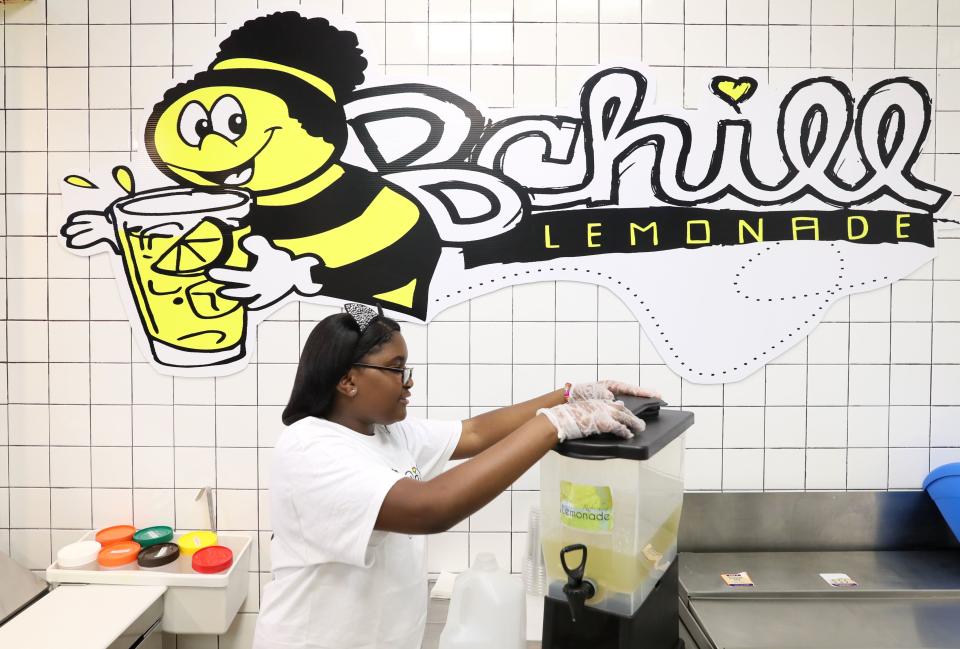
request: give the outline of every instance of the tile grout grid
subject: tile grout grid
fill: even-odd
[[[102,259],[67,265],[58,257],[49,225],[60,219],[58,189],[50,183],[25,182],[21,170],[41,163],[46,179],[61,165],[83,158],[90,167],[134,153],[143,89],[137,79],[183,76],[191,36],[209,27],[219,39],[225,26],[219,3],[169,1],[169,21],[136,21],[138,0],[127,1],[124,22],[100,22],[90,0],[84,1],[84,22],[11,23],[3,16],[4,97],[4,384],[6,391],[5,517],[0,524],[0,546],[41,565],[83,518],[93,525],[114,513],[140,519],[167,513],[182,527],[196,520],[187,507],[197,487],[180,474],[198,467],[218,488],[217,515],[222,521],[240,520],[260,548],[251,570],[256,581],[269,571],[267,512],[262,509],[268,476],[260,474],[276,434],[281,395],[275,384],[288,378],[295,359],[277,339],[295,326],[298,349],[309,326],[326,312],[311,306],[286,310],[260,326],[257,358],[236,381],[153,379],[132,338],[121,361],[105,355],[98,328],[124,326]],[[935,264],[882,291],[886,297],[851,296],[825,319],[846,337],[842,358],[823,356],[809,340],[766,367],[749,389],[698,386],[676,378],[658,361],[643,331],[636,326],[637,357],[616,359],[600,339],[601,326],[637,322],[611,310],[610,297],[594,286],[586,320],[564,319],[579,288],[555,281],[545,293],[514,286],[501,297],[456,308],[428,327],[410,327],[411,351],[419,355],[417,412],[436,417],[467,416],[527,396],[530,376],[545,389],[575,373],[636,372],[642,384],[653,382],[701,416],[702,428],[688,440],[688,476],[695,487],[716,491],[747,483],[751,489],[856,487],[862,483],[865,459],[884,458],[876,488],[901,488],[936,460],[960,456],[960,439],[943,433],[943,419],[957,420],[958,400],[939,398],[934,385],[955,370],[959,356],[942,342],[960,319],[943,301],[959,294],[960,277],[940,275]],[[731,39],[732,27],[765,27],[766,60],[733,68],[765,74],[767,84],[810,68],[858,80],[864,70],[891,70],[883,65],[858,66],[856,29],[873,26],[893,28],[893,70],[930,75],[938,119],[960,112],[942,100],[943,40],[960,26],[944,23],[938,2],[935,21],[899,26],[903,9],[894,1],[892,23],[859,23],[852,2],[849,22],[817,22],[812,2],[805,22],[770,22],[770,2],[754,23],[732,19],[729,0],[723,3],[723,21],[700,23],[690,1],[679,7],[679,21],[663,21],[649,2],[639,3],[629,20],[610,20],[603,4],[579,6],[590,18],[570,19],[571,2],[554,0],[550,20],[527,20],[517,1],[505,12],[467,0],[464,20],[452,20],[434,4],[380,0],[382,20],[355,20],[359,29],[384,30],[368,52],[388,73],[421,69],[440,80],[463,77],[475,98],[503,97],[501,109],[513,107],[535,91],[523,84],[535,76],[546,103],[564,103],[573,77],[605,57],[609,26],[635,28],[642,54],[662,62],[651,66],[669,93],[679,79],[681,103],[697,103],[686,87],[703,73],[728,67],[739,45]],[[466,521],[463,529],[433,543],[433,566],[463,567],[477,549],[495,547],[516,571],[527,523],[522,508],[536,497],[535,473],[510,487],[497,512]],[[721,28],[725,66],[685,64],[690,26]],[[850,63],[816,67],[814,33],[825,27],[850,31]],[[807,64],[773,65],[771,54],[780,27],[808,30]],[[932,32],[934,65],[898,68],[897,39],[925,31]],[[90,58],[102,29],[123,28],[130,58],[126,65],[98,65]],[[426,25],[426,54],[421,64],[393,58],[395,28]],[[438,25],[468,25],[466,64],[437,59]],[[168,60],[134,66],[141,28],[163,28],[170,38]],[[9,45],[23,27],[43,26],[44,65],[24,65]],[[521,62],[517,35],[538,24],[553,32],[543,42],[552,52],[552,62]],[[88,50],[77,54],[77,66],[57,65],[51,32],[83,28]],[[854,338],[871,323],[885,329],[886,361],[866,363],[854,353]],[[501,63],[477,56],[486,25],[511,24]],[[845,373],[843,405],[829,405],[815,392],[818,369]],[[100,108],[94,93],[108,67],[129,85],[111,108]],[[903,363],[904,325],[929,328],[928,361],[917,355]],[[943,168],[956,169],[959,151],[936,152],[936,131],[932,131],[922,164],[935,175]],[[84,107],[53,102],[58,80],[83,76]],[[24,89],[13,81],[30,78],[37,67],[43,71],[44,99],[38,104],[21,105]],[[85,145],[57,147],[54,132],[77,117],[84,126]],[[925,442],[905,438],[899,422],[910,407],[925,417]],[[86,360],[64,359],[57,335],[80,330]],[[510,349],[494,363],[479,357],[478,335],[509,341]],[[120,119],[130,127],[128,150],[103,139],[105,119]],[[859,382],[872,373],[886,373],[885,397],[874,404]],[[570,26],[597,34],[582,62],[575,62],[579,45],[564,35]],[[657,34],[680,30],[680,60],[658,51]],[[81,403],[64,397],[63,381],[83,376],[88,397]],[[83,285],[83,309],[61,310],[54,299]],[[13,125],[41,123],[47,145],[33,146]],[[105,477],[104,460],[124,454],[122,487]],[[552,353],[538,356],[525,347],[541,332],[552,332]],[[885,411],[885,428],[867,436],[861,412]],[[159,483],[141,469],[142,458],[164,453]],[[802,437],[784,440],[779,425],[795,415],[802,419]],[[23,215],[43,200],[46,219],[42,235]],[[896,387],[920,371],[928,385],[903,397]],[[46,478],[25,469],[21,460],[45,455]],[[599,333],[590,343],[570,342],[569,334],[581,326]],[[84,469],[61,474],[62,457],[84,457]],[[251,415],[255,424],[231,440],[227,427]],[[31,313],[24,302],[42,291],[45,313]],[[452,353],[451,337],[466,331],[465,356]],[[62,431],[64,419],[82,413],[82,422],[70,422],[84,437]],[[957,252],[955,231],[938,237],[944,248]],[[39,502],[46,513],[40,519],[24,516],[25,508]],[[344,0],[333,4],[348,16],[360,5]],[[196,421],[209,421],[213,436],[198,436]],[[450,389],[443,380],[460,372],[465,384]],[[46,373],[43,391],[24,382]],[[195,18],[204,6],[212,7],[212,22]],[[108,390],[114,385],[130,396],[115,401]],[[495,374],[505,382],[495,390],[484,384]],[[823,469],[822,459],[843,464],[845,470]],[[63,508],[80,503],[83,509],[65,518]],[[876,299],[883,303],[883,318],[870,309]],[[143,391],[158,386],[160,396],[145,399]],[[589,362],[570,362],[587,347]],[[902,302],[897,286],[909,290],[909,302]],[[27,260],[22,251],[36,251],[45,256]],[[235,475],[249,466],[253,471],[238,482]],[[405,19],[420,8],[427,19]],[[42,335],[44,353],[32,355]],[[804,395],[785,394],[796,384]],[[837,428],[824,435],[824,421]],[[787,466],[785,476],[769,472]]]

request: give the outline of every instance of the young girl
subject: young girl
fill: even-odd
[[[275,447],[270,492],[271,515],[274,537],[271,546],[273,580],[264,586],[254,645],[256,649],[420,649],[428,604],[424,535],[446,531],[494,499],[559,442],[607,431],[628,438],[645,424],[614,398],[614,393],[658,397],[654,392],[612,381],[569,385],[531,400],[459,421],[429,421],[406,416],[412,381],[412,368],[406,367],[407,347],[396,322],[362,305],[348,304],[345,313],[328,316],[313,329],[303,350],[289,403],[283,413],[284,429]],[[447,460],[473,458],[443,473]]]

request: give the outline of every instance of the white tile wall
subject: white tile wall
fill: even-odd
[[[249,647],[263,580],[269,573],[269,458],[303,338],[328,309],[307,306],[286,308],[258,330],[258,361],[236,375],[219,379],[173,379],[155,374],[135,347],[108,263],[66,254],[54,237],[61,220],[58,179],[68,170],[102,167],[130,152],[140,127],[135,111],[155,100],[155,91],[220,35],[226,7],[268,10],[280,4],[266,0],[37,0],[4,8],[0,200],[0,310],[0,548],[35,570],[46,567],[56,549],[90,527],[131,520],[138,526],[170,521],[182,529],[205,524],[193,497],[198,486],[215,486],[219,527],[251,535],[259,547],[252,560],[251,594],[233,629],[219,639],[181,638],[181,647]],[[811,337],[736,385],[702,386],[683,381],[667,370],[632,316],[612,294],[591,285],[565,282],[513,287],[451,309],[429,326],[405,326],[412,361],[419,367],[413,405],[420,416],[461,418],[545,392],[566,380],[620,378],[659,388],[670,403],[695,411],[697,423],[687,436],[686,485],[691,490],[916,489],[929,469],[960,454],[960,237],[940,240],[940,258],[893,286],[839,301]],[[960,3],[949,0],[572,0],[301,0],[304,6],[341,13],[355,21],[369,60],[394,75],[415,74],[467,89],[489,107],[573,105],[579,83],[592,65],[644,63],[655,68],[661,100],[698,104],[704,81],[720,68],[781,84],[820,72],[863,83],[898,71],[928,82],[937,104],[935,132],[920,165],[939,180],[958,184],[960,166]],[[429,571],[462,570],[478,551],[492,551],[501,563],[518,571],[526,540],[527,510],[538,501],[539,472],[535,466],[508,491],[452,531],[429,538]]]

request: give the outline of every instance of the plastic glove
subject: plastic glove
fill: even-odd
[[[548,408],[541,408],[536,412],[546,416],[557,429],[558,438],[561,442],[571,439],[578,439],[600,433],[612,433],[625,439],[631,438],[634,432],[642,432],[645,428],[645,422],[637,417],[619,401],[609,401],[596,399],[571,402]]]
[[[572,385],[570,393],[570,402],[594,399],[601,399],[610,401],[614,400],[616,395],[628,395],[640,397],[649,397],[661,399],[661,395],[658,391],[645,389],[628,383],[612,380],[603,380],[598,382],[588,383],[577,383]]]

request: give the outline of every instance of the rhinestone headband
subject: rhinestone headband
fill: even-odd
[[[344,306],[345,311],[350,315],[357,325],[361,334],[362,334],[372,321],[378,317],[383,317],[383,312],[382,307],[378,306],[376,311],[372,308],[366,305],[358,303],[346,303]]]

